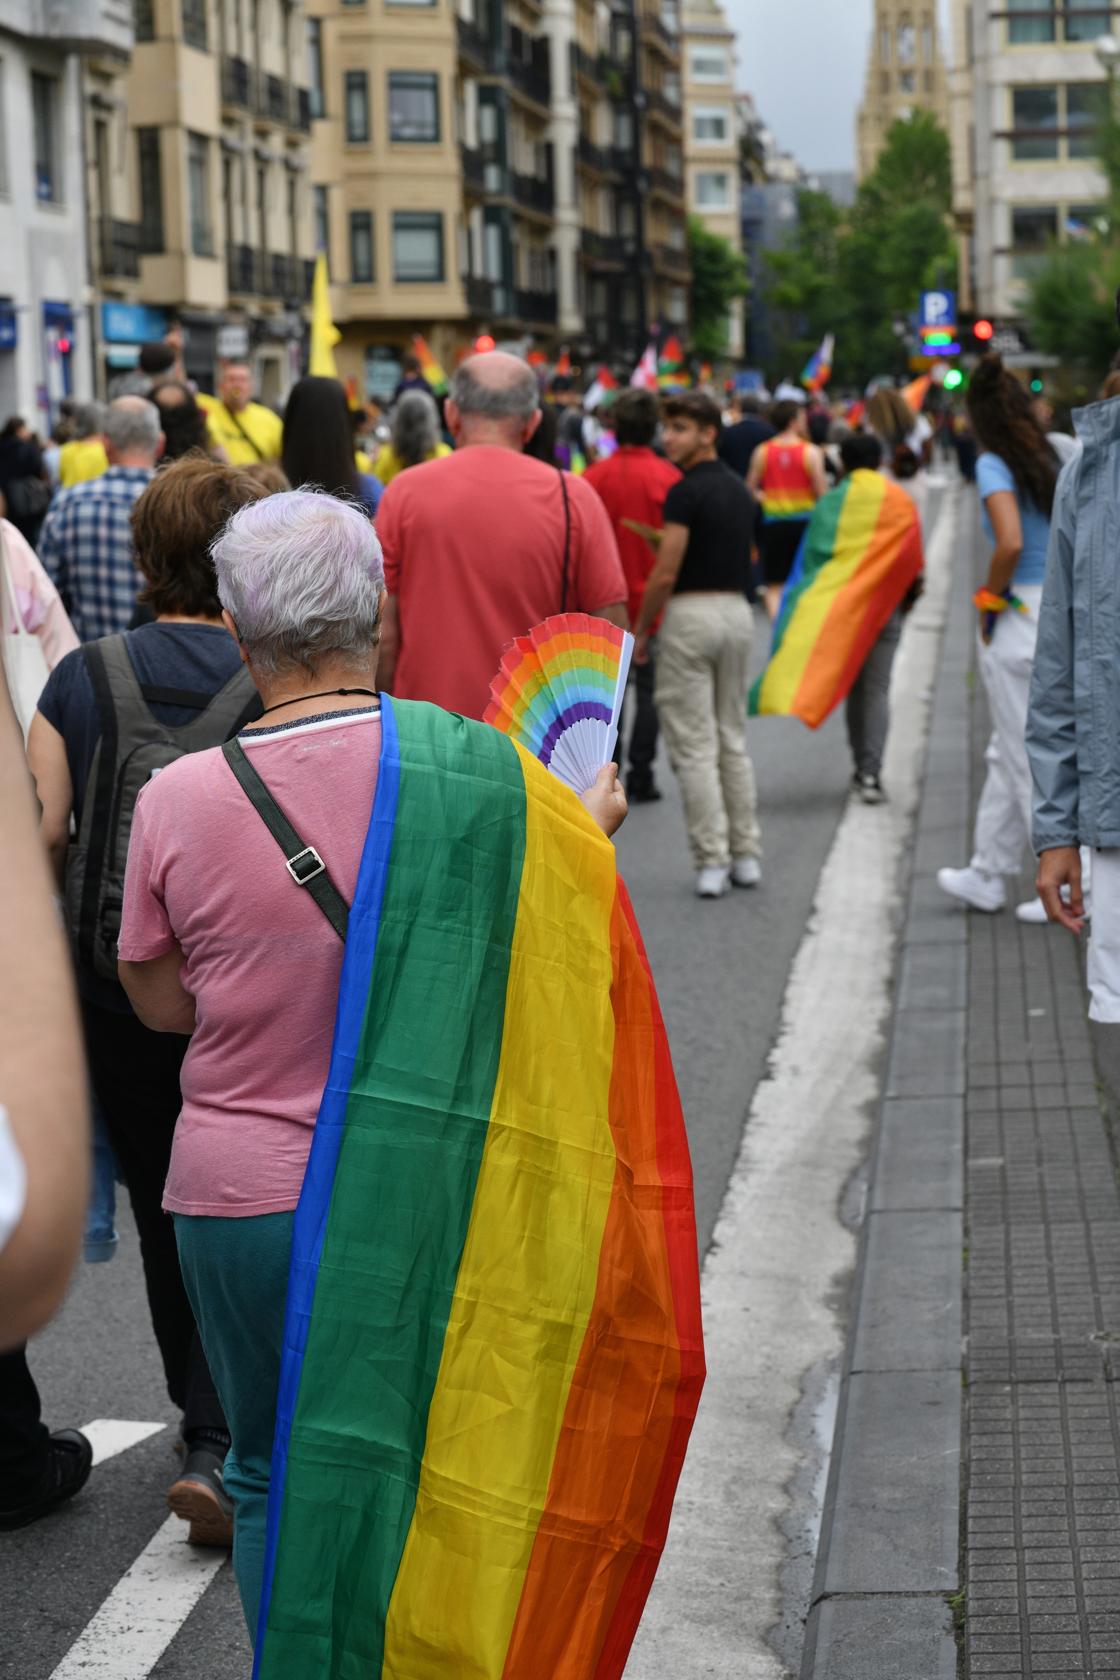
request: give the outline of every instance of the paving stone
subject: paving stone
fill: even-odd
[[[802,1680],[898,1680],[904,1676],[933,1680],[955,1680],[958,1661],[950,1611],[944,1602],[935,1598],[893,1598],[885,1599],[829,1598],[815,1605],[808,1620]]]
[[[851,1367],[855,1371],[904,1371],[937,1370],[959,1372],[961,1357],[961,1321],[962,1217],[957,1211],[874,1212],[868,1218],[865,1274]]]

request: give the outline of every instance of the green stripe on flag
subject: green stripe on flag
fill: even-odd
[[[524,856],[525,792],[521,763],[509,738],[428,706],[396,702],[401,764],[398,807],[366,1016],[357,1052],[292,1431],[262,1680],[320,1680],[331,1674],[381,1675],[386,1613],[413,1514],[427,1422],[483,1151],[501,1050],[508,973]],[[346,1624],[345,1657],[334,1637]],[[354,1608],[369,1613],[354,1626]]]

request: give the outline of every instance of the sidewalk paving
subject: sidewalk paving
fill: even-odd
[[[944,637],[899,965],[893,1038],[864,1227],[825,1515],[802,1668],[803,1680],[950,1680],[954,1677],[1120,1675],[1120,1349],[1120,1195],[1109,1129],[1094,1071],[1079,945],[1061,930],[1020,925],[1009,911],[990,917],[956,911],[935,887],[936,867],[967,861],[988,730],[986,706],[973,666],[972,572],[975,530],[960,545],[953,601]]]

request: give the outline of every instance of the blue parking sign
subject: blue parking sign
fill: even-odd
[[[932,290],[921,293],[920,324],[923,329],[944,330],[954,330],[957,323],[956,300],[955,291]]]

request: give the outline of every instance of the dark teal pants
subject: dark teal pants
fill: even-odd
[[[267,1506],[285,1315],[293,1216],[292,1212],[245,1218],[173,1216],[183,1278],[233,1443],[225,1467],[225,1484],[235,1506],[234,1567],[250,1637],[255,1640],[263,1579]]]

